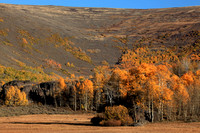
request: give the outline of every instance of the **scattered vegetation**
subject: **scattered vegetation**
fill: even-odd
[[[9,29],[3,29],[1,30],[0,31],[0,36],[6,37],[7,36],[8,36]]]
[[[0,18],[0,22],[4,22],[3,18]]]
[[[24,30],[20,30],[22,29],[18,30],[19,36],[22,40],[22,42],[25,42],[27,44],[33,45],[38,43],[39,39],[37,39],[31,35],[28,31]]]
[[[3,44],[9,46],[13,46],[13,44],[12,44],[8,41],[2,41]]]
[[[67,67],[73,67],[74,68],[75,67],[73,63],[67,62],[66,66],[67,64]]]
[[[89,63],[92,63],[92,61],[90,57],[83,51],[81,51],[83,50],[79,47],[80,48],[75,47],[68,49],[66,48],[65,50],[73,54],[76,58],[80,59]]]
[[[102,51],[99,49],[87,49],[87,52],[94,54],[100,53]]]
[[[58,63],[52,59],[46,59],[43,61],[45,61],[47,65],[51,67],[51,68],[60,69],[62,68],[62,65],[59,63]]]
[[[36,38],[31,35],[28,31],[24,30],[21,30],[21,29],[17,31],[18,33],[17,39],[21,42],[18,43],[21,44],[21,45],[24,49],[25,52],[30,53],[32,52],[27,50],[30,49],[28,50],[33,50],[40,53],[40,52],[39,50],[34,48],[35,43],[36,44],[38,44],[39,40],[39,39]]]
[[[67,51],[74,55],[77,58],[87,62],[92,63],[92,61],[90,57],[79,47],[78,48],[74,46],[73,47],[74,43],[73,42],[68,39],[70,38],[64,37],[66,38],[62,38],[58,33],[55,34],[49,35],[51,36],[47,38],[47,40],[50,44],[54,44],[56,48],[61,47],[62,47]]]
[[[0,65],[0,80],[6,82],[14,80],[29,80],[37,82],[47,81],[55,79],[55,75],[49,75],[45,73],[41,67],[37,67],[35,68],[27,66],[25,66],[23,65],[25,64],[21,64],[24,66],[23,69],[25,70],[18,70],[11,67],[7,67]]]

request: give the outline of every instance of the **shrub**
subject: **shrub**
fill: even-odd
[[[8,36],[9,29],[3,29],[1,30],[0,31],[0,36],[6,37],[7,36]]]
[[[67,64],[67,67],[75,67],[73,63],[67,62],[66,66]]]
[[[105,111],[103,115],[98,115],[98,116],[91,119],[91,121],[94,125],[111,126],[122,126],[120,125],[125,126],[132,125],[133,123],[133,119],[129,116],[128,109],[125,107],[121,105],[118,106],[108,107],[105,108]]]
[[[128,109],[125,107],[121,105],[118,106],[108,107],[105,108],[105,116],[107,120],[111,119],[122,120],[126,117],[128,116]]]
[[[124,126],[128,126],[133,124],[133,120],[132,117],[128,116],[127,116],[121,120],[121,125]]]
[[[93,54],[94,52],[95,54],[101,52],[101,50],[99,49],[87,49],[87,53],[88,52]]]
[[[122,124],[120,120],[111,119],[109,120],[104,120],[100,122],[100,125],[107,126],[121,126],[121,124]]]
[[[28,103],[28,99],[27,101],[25,92],[21,92],[17,87],[12,86],[9,88],[8,89],[5,95],[5,105],[13,105],[11,106],[20,105],[27,105]]]
[[[106,120],[111,120],[109,119],[113,120],[112,119],[116,120],[120,120],[122,125],[131,125],[133,122],[132,118],[129,116],[128,109],[125,107],[121,105],[118,106],[108,107],[105,108],[105,114]]]
[[[3,18],[0,18],[0,22],[4,22]]]
[[[62,67],[63,66],[59,63],[58,63],[52,59],[46,59],[43,61],[45,61],[47,65],[53,68],[57,69],[61,69]]]

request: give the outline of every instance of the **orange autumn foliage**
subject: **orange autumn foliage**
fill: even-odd
[[[57,81],[59,82],[59,86],[63,91],[64,87],[65,89],[67,85],[66,86],[65,81],[63,78],[61,78]]]
[[[169,102],[167,101],[172,101],[173,99],[174,92],[170,89],[168,88],[163,88],[163,97],[164,101]]]
[[[22,38],[23,45],[24,44],[28,44],[28,41],[24,38]]]
[[[83,83],[81,88],[85,91],[84,92],[88,91],[89,93],[93,94],[93,82],[90,80],[86,79]]]
[[[189,72],[184,74],[181,78],[186,86],[188,86],[194,83],[194,75],[191,71]]]
[[[60,69],[62,68],[62,65],[59,63],[58,63],[52,59],[47,59],[43,60],[45,61],[47,65],[53,68]]]
[[[128,82],[129,74],[127,71],[122,69],[117,68],[113,70],[112,74],[110,79],[111,81],[116,83],[115,86],[116,88],[117,86],[117,88],[114,89],[117,89],[118,88],[119,90],[120,95],[123,97],[125,97],[127,94],[128,89],[129,91],[129,86]]]
[[[171,82],[172,90],[176,93],[176,97],[177,97],[183,101],[183,102],[187,102],[189,98],[189,96],[186,86],[184,85],[184,81],[176,75],[173,75],[171,78]]]
[[[196,73],[197,76],[200,76],[200,70],[197,70]]]

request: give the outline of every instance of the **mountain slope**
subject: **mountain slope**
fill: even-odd
[[[129,9],[116,9],[94,8],[77,8],[69,7],[47,6],[36,6],[14,5],[0,4],[0,57],[0,64],[4,66],[9,66],[18,69],[23,69],[24,65],[36,67],[41,67],[47,73],[54,72],[62,76],[69,76],[73,73],[76,75],[91,75],[94,67],[101,64],[104,60],[111,64],[115,64],[121,55],[120,47],[127,45],[130,49],[134,45],[138,44],[147,45],[151,45],[151,47],[158,48],[162,45],[164,45],[168,47],[177,46],[181,48],[186,45],[191,45],[200,38],[200,7],[168,8],[170,9],[151,9],[147,10]]]

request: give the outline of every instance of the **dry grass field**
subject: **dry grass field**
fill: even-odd
[[[44,115],[27,115],[23,116],[5,117],[1,117],[0,120],[0,132],[3,133],[52,133],[56,132],[61,133],[69,133],[73,132],[74,133],[78,132],[85,133],[92,132],[96,132],[100,133],[104,132],[114,133],[119,132],[128,133],[126,132],[143,133],[149,132],[152,133],[162,133],[160,132],[169,133],[199,133],[200,131],[200,122],[191,123],[175,122],[165,123],[167,122],[159,123],[149,124],[139,127],[102,127],[92,126],[90,123],[90,119],[95,115],[91,114],[80,114],[58,115],[46,115],[42,114]]]

